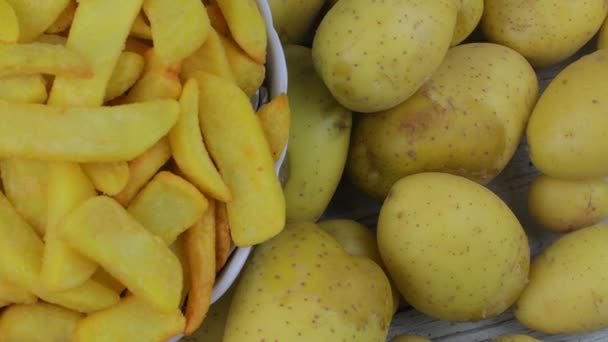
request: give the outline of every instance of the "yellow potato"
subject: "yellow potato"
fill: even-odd
[[[8,282],[0,277],[0,302],[14,303],[19,304],[32,304],[36,302],[37,298],[33,293],[21,287]]]
[[[263,106],[257,113],[261,125],[264,131],[266,139],[268,143],[274,160],[278,161],[283,151],[289,137],[290,117],[290,109],[287,94],[282,93]]]
[[[76,79],[72,77],[57,77],[54,82],[49,97],[49,104],[92,106],[100,106],[103,102],[108,82],[122,51],[132,23],[140,9],[143,0],[106,0],[104,1],[83,1],[79,3],[70,29],[66,47],[84,57],[91,66],[94,76],[87,79]]]
[[[325,11],[324,6],[326,0],[310,0],[306,1],[294,0],[269,0],[268,2],[272,15],[273,24],[279,36],[280,40],[283,44],[305,44],[304,40],[317,23],[318,17],[324,15]]]
[[[5,100],[10,102],[25,103],[45,103],[47,99],[47,91],[44,77],[40,75],[32,75],[28,76],[17,76],[0,78],[0,100]]]
[[[78,323],[84,316],[80,313],[54,305],[42,302],[39,302],[35,304],[23,305],[13,305],[4,311],[0,317],[0,341],[7,342],[57,342],[70,341]]]
[[[402,335],[396,337],[390,340],[392,341],[389,342],[431,342],[431,340],[430,339],[418,336],[408,335]]]
[[[180,78],[185,81],[195,76],[196,72],[200,71],[204,71],[226,79],[231,81],[236,80],[232,72],[225,48],[219,35],[214,29],[211,29],[205,42],[202,46],[182,62],[182,69],[180,74]]]
[[[200,96],[199,121],[204,138],[211,156],[216,163],[221,175],[231,191],[233,198],[227,205],[232,237],[237,246],[249,246],[265,241],[279,233],[285,224],[285,203],[280,182],[275,172],[273,159],[262,129],[246,94],[234,84],[222,78],[204,72],[200,72],[195,75],[199,85]]]
[[[48,0],[44,1],[34,0],[7,0],[14,10],[17,16],[19,24],[19,42],[31,42],[48,28],[60,15],[69,4],[70,0]]]
[[[66,290],[73,288],[83,283],[90,278],[97,268],[95,263],[76,252],[61,239],[59,229],[61,219],[83,201],[96,195],[95,189],[78,164],[68,163],[50,163],[49,169],[48,192],[48,221],[45,238],[44,252],[40,276],[43,287],[52,292]]]
[[[526,335],[516,334],[517,335],[512,335],[504,336],[493,340],[490,342],[542,342],[542,341]]]
[[[233,245],[230,230],[230,225],[228,219],[226,204],[223,202],[215,201],[215,219],[216,229],[215,234],[216,238],[215,253],[216,251],[215,259],[216,271],[218,271],[224,267],[231,253]]]
[[[69,77],[73,79],[87,80],[92,78],[94,71],[89,61],[87,60],[75,50],[60,45],[35,42],[27,44],[0,44],[0,77],[19,75],[49,74]]]
[[[598,43],[598,49],[603,49],[608,47],[608,25],[605,23],[608,22],[608,17],[601,28],[598,36],[598,40],[597,45]]]
[[[608,176],[608,140],[604,138],[608,135],[608,117],[605,113],[604,106],[607,102],[604,90],[608,85],[608,49],[602,49],[585,56],[570,64],[553,79],[538,101],[530,118],[527,128],[527,139],[531,161],[543,174],[562,179],[590,179]]]
[[[134,52],[124,51],[120,56],[109,80],[104,98],[104,102],[109,101],[125,93],[128,89],[132,87],[140,77],[144,68],[144,58],[139,54]]]
[[[514,313],[519,322],[531,329],[548,334],[576,334],[594,331],[608,327],[608,312],[605,299],[608,295],[608,279],[605,266],[608,261],[606,246],[608,242],[608,224],[599,224],[564,235],[535,258],[531,266],[529,282],[514,307]]]
[[[69,4],[68,4],[57,18],[45,31],[47,33],[60,33],[66,31],[70,27],[73,20],[76,9],[78,4],[76,0],[70,0]]]
[[[141,299],[135,296],[127,296],[118,304],[106,310],[95,313],[80,321],[77,326],[71,341],[76,342],[102,342],[143,341],[166,341],[170,338],[182,332],[184,328],[185,320],[181,312],[176,308],[167,312],[161,312]]]
[[[185,232],[184,238],[185,250],[190,272],[190,287],[185,315],[186,319],[185,334],[189,335],[199,328],[206,316],[209,308],[215,280],[216,269],[215,260],[215,246],[216,242],[215,235],[215,208],[213,200],[210,207],[198,222]]]
[[[126,185],[129,178],[129,169],[127,163],[123,162],[114,162],[110,163],[88,163],[82,164],[82,169],[91,180],[96,189],[105,194],[110,195],[117,195]]]
[[[47,106],[35,104],[16,104],[0,101],[0,138],[0,157],[19,157],[61,161],[88,162],[112,162],[132,159],[139,155],[165,135],[177,120],[179,105],[173,100],[159,100],[142,103],[108,107],[73,107]],[[29,134],[36,131],[35,135]]]
[[[257,63],[242,50],[232,39],[232,38],[220,36],[224,47],[226,56],[236,83],[248,96],[252,96],[261,87],[266,75],[266,69],[264,64]]]
[[[143,10],[150,22],[153,43],[158,54],[163,61],[167,64],[171,64],[182,60],[190,55],[202,45],[206,39],[210,28],[210,23],[203,3],[199,0],[146,0],[143,4]]]
[[[163,240],[167,246],[173,243],[180,234],[196,223],[207,209],[208,201],[194,186],[182,178],[166,171],[162,171],[153,178],[130,203],[127,209],[128,213],[150,232]]]
[[[102,268],[97,268],[97,271],[92,275],[91,279],[119,294],[121,294],[126,288],[125,286],[108,273]]]
[[[98,196],[84,202],[64,218],[60,229],[63,237],[70,246],[87,257],[96,262],[114,277],[126,286],[133,293],[160,310],[168,312],[178,307],[182,285],[182,272],[180,262],[167,247],[163,241],[149,232],[123,209],[118,202],[108,197]]]
[[[202,136],[199,126],[199,88],[195,79],[188,80],[183,89],[180,100],[181,112],[177,122],[170,131],[168,137],[175,162],[185,177],[200,189],[204,193],[212,197],[225,202],[231,200],[232,197],[230,191],[221,177],[209,155]]]
[[[15,209],[25,220],[30,225],[35,229],[39,236],[43,236],[47,225],[47,216],[48,174],[49,170],[47,164],[41,161],[12,158],[0,159],[0,172],[2,176],[2,182],[5,194]]]
[[[266,60],[267,36],[265,22],[255,0],[217,0],[216,2],[220,8],[230,30],[232,36],[242,49],[257,62],[261,64],[265,64]]]
[[[18,19],[14,10],[9,3],[5,0],[0,0],[0,22],[3,24],[0,28],[0,43],[14,43],[18,41],[19,37],[19,28]]]
[[[131,28],[130,35],[137,38],[148,40],[152,40],[152,33],[150,25],[146,21],[141,11],[136,17],[133,22],[133,24]]]
[[[132,199],[139,191],[157,172],[171,157],[171,149],[167,139],[162,137],[158,142],[136,158],[129,162],[129,179],[127,184],[120,193],[113,197],[124,206],[128,205]]]
[[[484,0],[459,0],[460,4],[454,34],[452,38],[451,46],[456,46],[466,39],[475,29],[480,21],[483,13],[484,5]]]

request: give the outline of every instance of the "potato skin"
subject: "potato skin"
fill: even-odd
[[[528,193],[528,206],[531,216],[546,229],[557,232],[566,232],[590,226],[597,223],[603,218],[608,216],[608,183],[603,179],[596,179],[576,181],[556,179],[542,174],[531,183]]]
[[[515,302],[525,285],[528,275],[530,252],[526,235],[518,220],[503,201],[486,188],[465,178],[443,173],[422,173],[403,178],[395,184],[381,209],[378,224],[378,243],[381,255],[389,273],[406,301],[420,311],[435,318],[457,321],[473,321],[493,317],[503,312]]]
[[[534,330],[550,334],[591,332],[608,326],[608,270],[606,266],[608,262],[608,224],[599,224],[564,235],[535,258],[531,267],[529,283],[514,307],[515,316],[523,325]]]
[[[387,109],[395,106],[411,96],[439,66],[451,42],[457,15],[457,3],[453,0],[413,0],[391,1],[348,0],[339,1],[330,9],[321,22],[315,35],[312,48],[315,68],[335,98],[343,105],[353,111],[369,113]]]
[[[564,69],[554,78],[538,101],[530,118],[527,130],[527,138],[531,160],[542,173],[556,178],[577,180],[598,178],[608,176],[608,126],[608,118],[605,108],[608,103],[606,92],[608,85],[608,49],[602,49],[581,58]]]
[[[352,182],[364,191],[379,200],[383,199],[394,182],[407,175],[427,171],[449,172],[486,184],[502,171],[517,149],[531,111],[538,96],[538,84],[535,72],[526,60],[514,50],[491,43],[471,43],[451,48],[442,64],[429,81],[413,96],[398,106],[389,110],[361,117],[353,129],[347,171]]]
[[[533,65],[541,67],[555,64],[571,56],[593,37],[600,27],[608,11],[608,3],[604,0],[573,1],[569,0],[485,0],[485,7],[481,23],[481,27],[488,40],[503,45],[513,48],[529,59]]]
[[[483,13],[484,4],[484,0],[459,0],[460,4],[460,8],[458,12],[457,20],[451,44],[451,46],[456,46],[466,39],[475,29],[480,21]]]
[[[600,31],[598,37],[598,49],[603,49],[608,47],[608,26],[607,21],[608,23],[608,17],[600,29]]]

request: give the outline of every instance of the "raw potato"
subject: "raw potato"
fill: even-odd
[[[287,211],[287,220],[291,222],[303,220],[316,221],[326,209],[340,182],[347,156],[351,130],[352,118],[351,112],[336,101],[315,72],[312,62],[310,49],[302,46],[288,45],[284,47],[287,62],[289,97],[291,112],[291,126],[289,130],[289,140],[285,162],[289,175],[283,189]]]
[[[446,172],[464,176],[483,184],[487,184],[506,167],[519,145],[529,116],[538,96],[538,83],[535,72],[526,60],[514,50],[491,43],[471,43],[451,48],[439,69],[419,91],[403,103],[390,110],[362,117],[354,127],[347,168],[348,175],[355,185],[378,200],[382,200],[396,181],[405,176],[426,171]]]
[[[513,335],[505,336],[492,340],[492,342],[542,342],[542,341],[526,335],[517,334],[519,335]]]
[[[598,49],[603,49],[608,47],[608,24],[605,23],[608,22],[608,17],[602,26],[598,37]]]
[[[257,247],[241,275],[230,307],[223,342],[260,341],[331,341],[352,340],[354,335],[356,341],[385,341],[392,314],[392,301],[389,281],[379,266],[367,258],[348,255],[334,239],[313,223],[302,222],[288,225],[282,233]]]
[[[9,3],[5,0],[0,0],[0,22],[4,23],[0,29],[0,43],[17,43],[19,36],[19,28],[18,19],[14,10]]]
[[[524,326],[543,333],[552,334],[566,333],[570,334],[596,331],[608,326],[608,272],[604,266],[608,261],[608,251],[605,246],[608,241],[608,225],[603,224],[586,228],[564,235],[535,258],[531,267],[529,282],[514,308],[515,316]]]
[[[93,71],[88,61],[78,53],[64,46],[53,44],[35,42],[28,44],[0,44],[0,78],[17,75],[21,76],[25,75],[48,74],[81,79],[89,79],[93,76]]]
[[[197,341],[222,341],[224,335],[226,322],[227,320],[229,311],[237,284],[235,283],[211,306],[207,315],[200,328],[193,335]]]
[[[389,342],[431,342],[431,340],[427,338],[417,336],[409,335],[402,335],[394,338]]]
[[[541,175],[533,181],[529,188],[528,197],[528,206],[530,215],[545,228],[557,232],[566,232],[590,226],[597,223],[608,215],[608,183],[603,179],[594,179],[577,181],[556,179],[545,175]]]
[[[271,10],[274,27],[278,34],[282,44],[302,44],[305,37],[308,32],[312,27],[318,15],[324,4],[325,0],[270,0],[268,2]]]
[[[420,311],[435,318],[453,321],[476,321],[496,316],[508,309],[517,299],[526,284],[530,260],[530,251],[526,235],[520,223],[504,202],[488,189],[465,178],[443,173],[421,173],[401,179],[393,186],[380,211],[377,236],[380,253],[390,275],[407,302]]]
[[[485,2],[485,8],[481,23],[481,27],[485,35],[490,41],[513,48],[527,58],[535,66],[543,67],[555,64],[564,60],[571,56],[590,40],[600,28],[608,11],[608,3],[603,0],[576,1],[568,0],[541,0],[537,1],[521,0],[492,0]]]
[[[57,342],[70,341],[78,323],[84,317],[80,313],[47,303],[39,302],[35,304],[23,305],[13,305],[4,311],[0,317],[0,341],[7,342],[16,342],[21,341],[26,342]]]
[[[422,0],[386,1],[351,0],[337,2],[322,20],[315,34],[312,49],[315,68],[333,95],[344,106],[356,112],[375,112],[391,108],[409,98],[428,78],[440,65],[449,47],[454,31],[458,8],[455,0],[438,0],[434,1]]]
[[[460,0],[460,7],[452,39],[451,46],[455,46],[459,44],[469,36],[474,31],[481,19],[484,8],[484,0]]]
[[[527,139],[531,161],[543,174],[562,179],[590,179],[608,176],[608,138],[608,117],[604,108],[608,101],[605,90],[608,85],[608,50],[603,49],[584,56],[561,71],[551,82],[538,101],[530,118],[527,130]]]

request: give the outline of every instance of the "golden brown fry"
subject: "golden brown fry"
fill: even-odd
[[[265,64],[266,60],[267,36],[265,22],[255,0],[215,0],[222,12],[230,30],[232,36],[242,49],[256,61],[261,64]]]
[[[179,111],[178,102],[171,100],[160,100],[141,103],[110,107],[67,107],[32,104],[17,104],[0,101],[0,143],[0,158],[17,157],[56,161],[91,162],[110,162],[130,160],[141,154],[167,133],[176,121]]]
[[[163,171],[155,176],[130,203],[127,209],[128,213],[150,232],[161,239],[169,246],[179,235],[199,220],[207,208],[208,202],[204,196],[194,186],[184,179],[169,172]]]
[[[232,198],[230,191],[222,179],[207,151],[200,131],[199,120],[198,86],[195,79],[190,79],[185,85],[180,100],[181,112],[177,122],[170,132],[168,137],[175,162],[184,176],[195,185],[204,193],[214,198],[224,201],[228,201]]]
[[[2,174],[2,183],[7,197],[15,209],[25,220],[30,225],[35,229],[39,236],[43,236],[45,232],[47,223],[48,174],[49,170],[47,164],[40,161],[15,158],[8,158],[0,160],[0,170]]]
[[[212,74],[226,79],[230,81],[234,81],[234,77],[231,70],[223,44],[218,33],[213,28],[209,32],[207,39],[203,45],[191,55],[183,61],[180,77],[184,82],[193,77],[199,71],[205,71]]]
[[[17,15],[19,26],[19,42],[30,42],[34,40],[48,28],[60,15],[69,4],[70,0],[47,0],[43,1],[27,0],[7,0],[12,7]]]
[[[139,53],[125,51],[120,56],[109,81],[106,89],[106,93],[104,98],[104,102],[109,101],[125,93],[130,88],[131,88],[140,77],[144,68],[144,59]]]
[[[149,232],[139,223],[117,202],[109,197],[103,196],[97,196],[86,201],[68,214],[62,222],[61,232],[64,239],[70,246],[97,263],[129,289],[134,294],[164,312],[170,312],[178,307],[182,288],[182,270],[178,259],[168,248],[163,241]]]
[[[216,206],[215,221],[216,219],[216,248],[215,246],[216,272],[223,268],[229,258],[232,247],[232,239],[230,235],[230,228],[227,211],[225,203],[217,201]]]
[[[0,317],[0,341],[7,342],[37,342],[60,341],[70,341],[78,322],[83,318],[83,314],[54,305],[42,302],[33,304],[21,305],[13,305],[6,309]]]
[[[120,161],[122,162],[100,163],[86,163],[82,164],[82,169],[91,180],[96,189],[105,194],[110,195],[114,195],[123,190],[129,180],[129,169],[127,163]]]
[[[27,44],[0,44],[0,77],[45,74],[59,75],[69,77],[72,79],[90,79],[93,75],[94,70],[88,61],[76,51],[60,45],[35,42]]]
[[[23,103],[45,103],[47,99],[47,90],[44,78],[40,75],[31,75],[29,76],[17,76],[2,78],[0,78],[0,100],[5,100],[10,102]]]
[[[200,106],[199,123],[210,154],[217,165],[221,175],[231,191],[234,199],[227,203],[232,239],[237,246],[250,246],[267,240],[282,231],[285,223],[285,201],[280,183],[275,172],[273,159],[261,126],[245,93],[233,83],[216,76],[203,72],[197,72],[196,77],[199,84]]]
[[[221,37],[226,53],[227,58],[237,85],[249,96],[253,95],[259,88],[262,84],[265,78],[265,73],[266,69],[264,64],[260,64],[255,61],[249,56],[229,37]]]
[[[149,101],[159,99],[177,99],[181,92],[181,84],[178,77],[169,73],[145,73],[135,84],[128,93],[122,103],[133,103]]]
[[[164,63],[171,64],[178,62],[190,55],[201,46],[206,39],[210,28],[209,19],[204,6],[200,0],[146,0],[143,5],[143,9],[150,22],[153,42],[157,53]],[[179,21],[179,25],[175,24]]]
[[[0,43],[14,43],[18,41],[19,35],[19,28],[18,19],[14,10],[9,3],[5,0],[0,0],[0,23],[3,23],[0,26]]]
[[[176,308],[167,312],[160,312],[137,296],[129,295],[118,304],[106,310],[95,313],[80,321],[77,326],[76,331],[71,341],[76,342],[104,342],[139,341],[156,341],[163,342],[177,335],[183,331],[185,320],[181,311]]]
[[[139,191],[157,172],[171,157],[171,150],[167,138],[163,138],[141,155],[129,162],[129,179],[127,184],[120,193],[113,197],[118,201],[118,202],[124,206],[128,205],[132,199]]]
[[[133,22],[130,33],[130,36],[137,38],[148,40],[152,40],[152,33],[151,28],[149,24],[144,17],[144,14],[141,12],[139,12]]]
[[[196,224],[186,231],[184,238],[187,256],[189,263],[191,284],[186,307],[186,325],[184,331],[186,335],[192,334],[202,323],[209,309],[211,297],[215,280],[215,214],[214,201],[210,201],[209,209]]]
[[[290,109],[287,94],[282,93],[263,106],[258,112],[257,115],[261,124],[272,153],[274,160],[278,161],[288,140],[290,123]]]
[[[47,28],[45,32],[50,34],[63,32],[67,30],[70,26],[73,20],[76,9],[78,4],[76,0],[71,0],[69,3],[53,23]]]
[[[219,7],[216,3],[211,3],[206,6],[207,13],[210,21],[211,26],[221,35],[226,36],[230,36],[230,31],[227,24],[225,19]]]
[[[12,284],[0,277],[0,302],[4,302],[20,304],[31,304],[37,302],[37,297],[31,292],[19,286]]]

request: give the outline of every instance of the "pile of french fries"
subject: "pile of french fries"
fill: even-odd
[[[253,108],[250,100],[265,80],[267,40],[265,22],[254,0],[0,0],[0,293],[0,341],[162,341],[181,333],[192,334],[205,319],[216,275],[226,263],[233,248],[258,244],[278,234],[284,227],[285,203],[274,167],[288,139],[289,107],[285,93],[260,108]]]

